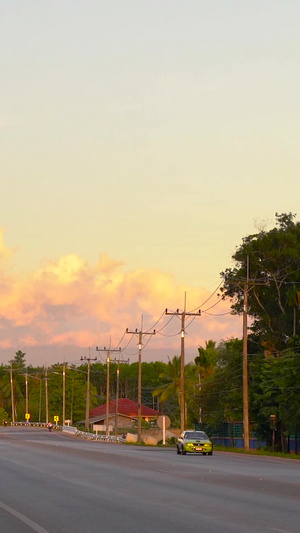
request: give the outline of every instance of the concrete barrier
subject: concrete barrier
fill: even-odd
[[[72,426],[63,426],[62,429],[62,431],[67,433],[76,434],[77,430],[77,428]]]
[[[126,438],[126,442],[134,443],[138,442],[138,438],[136,434],[127,433]]]
[[[156,446],[158,442],[156,438],[150,436],[146,436],[143,440],[144,444],[149,445],[151,445]]]

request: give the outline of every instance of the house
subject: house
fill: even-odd
[[[111,432],[114,427],[115,428],[116,423],[118,428],[131,428],[134,424],[138,417],[138,403],[126,398],[120,398],[118,401],[118,412],[116,413],[116,400],[111,400],[109,404],[109,428]],[[106,428],[106,402],[90,411],[90,424],[93,424],[93,429],[96,431],[104,431]],[[158,411],[143,405],[141,407],[141,415],[143,420],[147,422],[156,421],[159,415]]]

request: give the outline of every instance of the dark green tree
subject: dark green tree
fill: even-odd
[[[276,432],[277,436],[276,443],[277,448],[281,451],[286,451],[286,437],[291,434],[296,434],[300,426],[300,361],[299,354],[288,350],[279,357],[273,355],[258,361],[251,363],[250,368],[252,379],[251,395],[252,413],[257,423],[257,432],[260,437],[266,439],[270,446],[271,443],[272,429],[272,423],[271,416],[276,415]]]
[[[244,287],[249,274],[248,305],[248,313],[252,320],[250,327],[252,333],[251,340],[262,345],[268,353],[277,353],[286,348],[291,338],[299,333],[299,322],[297,314],[297,293],[300,289],[300,222],[294,222],[295,215],[291,214],[276,214],[276,227],[267,232],[263,230],[258,233],[245,237],[233,256],[235,267],[226,269],[222,274],[224,281],[222,289],[223,296],[231,299],[233,312],[239,314],[243,312],[244,294]]]
[[[225,422],[233,422],[242,420],[242,343],[241,339],[231,339],[226,341],[222,341],[216,348],[215,361],[215,365],[212,372],[208,373],[201,382],[201,389],[199,393],[199,406],[201,407],[202,419],[204,425],[212,430],[217,428]]]
[[[169,360],[163,371],[159,376],[162,382],[153,392],[153,396],[158,396],[161,403],[164,404],[169,403],[173,408],[168,412],[174,425],[179,427],[180,423],[180,408],[181,386],[181,360],[180,356],[175,356]],[[193,364],[187,364],[185,367],[185,397],[187,420],[188,426],[191,422],[191,412],[190,407],[191,403],[194,399],[195,393],[196,371],[196,366]]]

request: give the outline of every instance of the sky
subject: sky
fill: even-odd
[[[186,311],[201,310],[201,317],[189,318],[186,339],[187,362],[197,356],[197,348],[210,339],[218,341],[242,334],[241,318],[229,315],[229,304],[217,297],[221,271],[233,266],[232,255],[245,236],[275,225],[275,213],[298,212],[299,195],[300,53],[300,3],[295,0],[210,0],[50,0],[0,0],[0,190],[0,363],[6,364],[20,348],[29,364],[49,364],[95,354],[95,346],[121,346],[124,358],[137,359],[137,339],[125,334],[125,328],[160,332],[144,341],[143,360],[165,360],[180,352],[180,319],[164,315],[164,309],[183,310],[186,293]]]

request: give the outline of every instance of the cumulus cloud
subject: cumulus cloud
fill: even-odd
[[[109,344],[110,335],[114,346],[124,337],[123,344],[128,342],[125,333],[126,328],[133,329],[141,327],[141,319],[143,315],[143,328],[147,330],[156,327],[157,335],[151,345],[159,350],[170,346],[171,353],[179,344],[178,335],[181,327],[179,316],[171,318],[163,313],[166,307],[171,310],[183,309],[185,292],[187,299],[187,310],[197,310],[210,296],[210,292],[199,287],[188,287],[177,282],[171,274],[153,269],[138,269],[127,272],[122,261],[113,260],[106,255],[101,255],[96,265],[92,265],[75,254],[63,256],[56,261],[49,261],[35,271],[26,274],[10,275],[1,274],[0,329],[0,347],[21,349],[30,354],[30,347],[53,345],[53,349],[66,345],[85,347]],[[239,319],[222,313],[229,311],[228,304],[219,301],[215,294],[204,307],[208,308],[215,304],[210,315],[203,313],[200,319],[187,318],[186,346],[194,346],[195,350],[208,339],[217,340],[239,334]],[[6,255],[2,237],[2,256],[3,260]],[[215,313],[222,316],[211,316]]]

